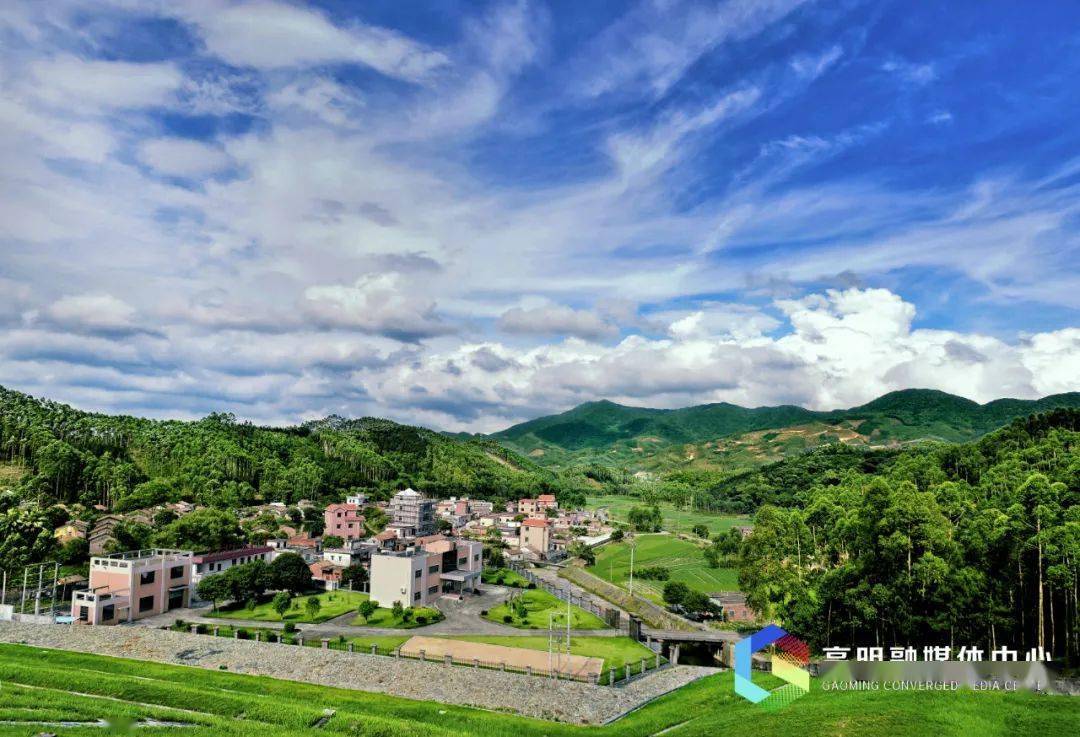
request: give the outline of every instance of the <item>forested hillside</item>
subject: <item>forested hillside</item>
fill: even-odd
[[[836,449],[773,466],[733,484],[732,493],[748,494],[748,503],[765,502],[756,513],[754,531],[740,550],[739,581],[751,604],[768,618],[778,618],[819,648],[829,643],[916,646],[935,644],[989,648],[1005,646],[1022,651],[1039,645],[1076,663],[1080,653],[1078,590],[1080,565],[1080,410],[1060,410],[1019,420],[975,442],[951,446],[941,444],[885,454]]]
[[[162,421],[82,412],[71,407],[0,388],[0,460],[6,463],[7,473],[0,477],[0,484],[15,488],[20,497],[50,503],[102,504],[113,510],[123,511],[181,499],[223,509],[240,507],[264,501],[339,500],[351,489],[365,490],[375,498],[384,498],[405,485],[435,495],[466,494],[477,498],[508,499],[561,489],[554,474],[487,439],[455,440],[429,430],[372,418],[349,420],[333,417],[291,428],[265,428],[238,422],[231,415],[215,414],[196,422]]]
[[[746,408],[724,403],[669,410],[629,407],[605,401],[587,403],[562,414],[538,418],[492,435],[494,439],[549,468],[565,468],[583,464],[597,464],[662,474],[678,470],[719,471],[729,472],[758,466],[819,447],[838,443],[867,448],[897,447],[923,440],[958,442],[970,441],[1018,417],[1062,407],[1080,407],[1080,393],[1061,394],[1033,401],[1004,399],[982,404],[932,389],[895,391],[856,408],[826,412],[813,411],[794,406]]]

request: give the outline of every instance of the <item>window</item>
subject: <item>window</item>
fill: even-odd
[[[113,619],[115,615],[115,605],[110,604],[103,607],[102,612],[102,621],[107,621]]]
[[[154,608],[154,595],[144,596],[139,599],[139,612],[143,612],[151,610]]]
[[[177,579],[182,577],[184,573],[184,569],[183,566],[175,566],[171,568],[170,575],[170,579]]]
[[[460,557],[458,560],[458,565],[464,565],[468,563],[468,557],[466,556],[464,557]]]
[[[481,555],[479,554],[474,554],[473,559],[475,561],[479,561],[481,557]]]
[[[438,565],[434,565],[429,567],[429,574],[434,574],[439,572],[439,567]]]
[[[413,599],[415,601],[419,601],[422,595],[419,591],[414,594]]]
[[[430,586],[428,590],[428,594],[434,594],[438,592],[438,586]]]
[[[417,579],[421,578],[422,574],[422,570],[416,570],[415,573],[415,578]]]
[[[156,571],[148,571],[140,574],[140,584],[144,585],[154,583],[156,576]]]
[[[88,607],[84,606],[79,606],[79,621],[84,621],[82,622],[88,621]]]

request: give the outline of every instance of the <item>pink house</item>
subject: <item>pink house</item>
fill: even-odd
[[[335,503],[328,506],[325,511],[324,518],[325,523],[324,536],[329,535],[339,536],[346,540],[362,539],[368,536],[365,527],[365,518],[361,513],[361,509],[358,505],[345,503]]]
[[[71,612],[74,622],[86,624],[117,624],[162,613],[189,605],[193,555],[191,551],[149,549],[90,558],[88,590],[73,593]]]

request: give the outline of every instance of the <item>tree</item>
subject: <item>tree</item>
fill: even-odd
[[[220,551],[238,547],[243,540],[243,533],[235,514],[211,508],[197,510],[174,521],[161,530],[155,537],[156,544],[165,547],[203,551]]]
[[[235,601],[251,601],[257,599],[273,583],[273,576],[269,567],[263,560],[257,560],[249,563],[232,566],[222,574],[228,584],[230,597]]]
[[[349,588],[355,591],[361,591],[368,580],[368,572],[361,564],[351,564],[343,569],[341,573],[341,585]]]
[[[620,542],[624,539],[625,535],[625,531],[619,527],[615,527],[612,531],[610,535],[610,540],[613,542]]]
[[[695,613],[709,613],[714,608],[708,596],[701,592],[694,590],[689,590],[687,594],[683,597],[682,605],[687,611]]]
[[[357,610],[359,615],[364,618],[365,624],[378,608],[377,604],[369,599],[360,602]]]
[[[699,524],[693,525],[692,530],[693,534],[699,537],[704,538],[709,538],[709,532],[708,527],[704,524]]]
[[[224,573],[206,576],[200,580],[196,587],[196,593],[199,599],[212,601],[213,605],[213,609],[217,610],[218,602],[231,598],[231,591],[229,583],[226,579]]]
[[[668,581],[665,585],[663,591],[663,598],[666,603],[671,606],[678,606],[683,604],[690,593],[688,585],[680,581]]]
[[[340,548],[344,546],[344,540],[341,536],[333,535],[328,535],[323,537],[323,548]]]
[[[657,505],[650,506],[637,506],[632,508],[628,513],[628,521],[634,530],[640,532],[659,532],[662,527],[662,513]]]
[[[270,574],[271,586],[288,591],[295,595],[301,593],[311,587],[312,583],[311,571],[301,556],[295,553],[287,552],[280,555],[273,560],[270,565]]]
[[[392,605],[391,610],[392,616],[395,621],[398,621],[402,619],[404,609],[400,601],[394,601]]]
[[[285,613],[290,609],[292,602],[292,596],[286,591],[280,591],[273,597],[271,604],[272,609],[276,612],[281,619],[284,619]]]
[[[307,598],[305,605],[305,609],[308,619],[313,621],[317,618],[321,610],[321,602],[315,595]]]
[[[572,557],[579,558],[584,561],[587,566],[591,566],[595,565],[596,557],[595,552],[593,548],[580,541],[574,541],[568,548],[569,553]]]
[[[436,521],[437,527],[437,531],[441,533],[448,533],[453,531],[453,524],[448,520],[444,518],[440,518]]]

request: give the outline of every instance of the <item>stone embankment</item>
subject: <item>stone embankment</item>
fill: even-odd
[[[129,626],[101,627],[62,625],[34,625],[0,622],[0,642],[12,643],[213,669],[225,666],[229,671],[474,707],[518,713],[524,716],[567,722],[597,724],[610,721],[663,694],[712,673],[714,669],[686,666],[668,668],[616,688],[568,681],[560,681],[496,671],[297,646],[238,640]]]

